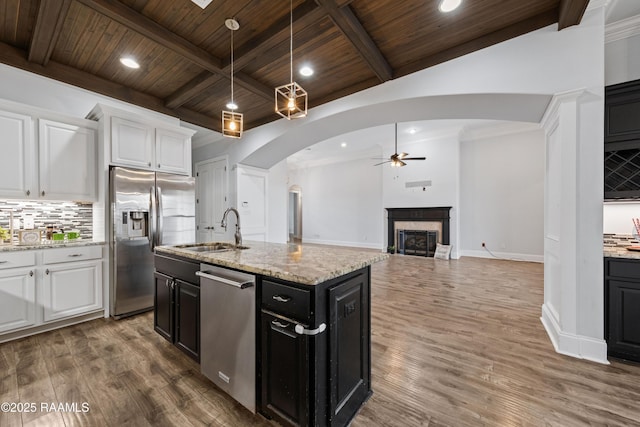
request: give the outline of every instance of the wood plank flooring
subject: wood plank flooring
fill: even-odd
[[[609,367],[556,354],[539,320],[543,296],[543,268],[541,264],[469,258],[446,261],[396,255],[372,268],[372,386],[375,393],[352,422],[353,427],[392,426],[640,426],[640,365],[614,361]],[[0,345],[0,402],[37,403],[38,411],[27,413],[0,413],[0,426],[272,426],[270,422],[245,410],[201,375],[198,366],[153,331],[151,313],[117,321],[102,319]],[[89,403],[90,412],[48,412],[39,410],[41,403]]]

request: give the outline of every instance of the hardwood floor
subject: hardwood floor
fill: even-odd
[[[640,365],[613,361],[609,367],[556,354],[539,320],[543,288],[543,269],[541,264],[467,258],[453,262],[396,255],[372,268],[372,396],[351,424],[355,427],[390,426],[570,426],[593,425],[624,426],[640,425]],[[0,426],[158,426],[162,425],[271,426],[270,422],[247,411],[201,376],[197,365],[153,331],[151,313],[117,321],[98,320],[0,345],[0,402],[35,403],[38,411],[23,413],[0,413]],[[52,412],[41,411],[40,404],[88,402],[90,411]]]

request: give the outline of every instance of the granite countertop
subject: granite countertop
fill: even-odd
[[[86,239],[76,239],[71,241],[65,242],[64,241],[57,243],[49,242],[37,244],[27,245],[11,245],[7,244],[3,245],[0,245],[0,252],[21,251],[29,250],[48,249],[54,248],[77,247],[99,245],[106,244],[102,241],[97,241]]]
[[[631,247],[640,247],[640,240],[631,235],[617,234],[604,234],[604,257],[624,258],[631,259],[640,259],[640,252],[636,251],[631,251],[626,248]]]
[[[248,249],[232,250],[225,252],[196,252],[186,249],[190,245],[168,246],[156,246],[156,252],[176,255],[196,260],[202,262],[231,268],[252,273],[278,278],[305,285],[315,285],[357,270],[388,258],[388,254],[379,251],[363,249],[330,247],[317,245],[306,245],[259,242],[244,242]]]

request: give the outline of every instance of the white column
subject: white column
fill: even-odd
[[[557,352],[602,363],[607,363],[607,349],[604,338],[603,260],[602,241],[603,143],[603,92],[596,94],[585,89],[556,95],[550,104],[541,123],[546,132],[545,215],[544,238],[544,301],[541,320]]]

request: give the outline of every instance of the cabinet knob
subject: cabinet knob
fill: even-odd
[[[151,167],[151,162],[148,162],[148,166]]]
[[[290,325],[287,323],[283,323],[277,320],[273,320],[271,323],[276,326],[282,328],[286,328]]]
[[[33,277],[34,273],[32,270],[29,272],[29,276],[32,277]]]
[[[156,166],[159,168],[161,168],[161,164],[160,163]]]
[[[50,270],[48,269],[47,268],[45,272],[47,276],[48,275],[50,274]]]
[[[275,295],[271,298],[279,302],[286,303],[290,301],[292,297],[286,296]]]
[[[27,190],[26,193],[27,196],[30,196],[30,190]]]
[[[44,189],[41,193],[42,196],[45,196],[45,192]]]

